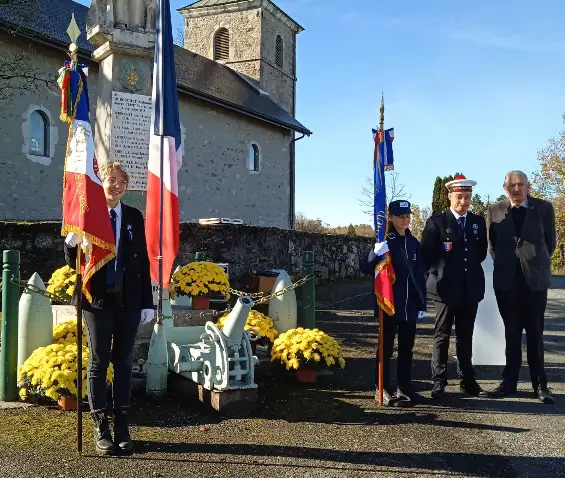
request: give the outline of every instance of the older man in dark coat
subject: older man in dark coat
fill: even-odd
[[[520,171],[511,171],[505,178],[504,186],[508,199],[495,203],[488,208],[487,217],[490,250],[494,261],[494,271],[493,282],[498,305],[505,327],[506,351],[506,364],[503,374],[503,380],[493,393],[494,396],[503,397],[516,392],[522,358],[521,343],[522,333],[525,328],[527,340],[527,357],[534,394],[542,403],[553,403],[554,400],[547,386],[547,378],[544,368],[544,356],[543,341],[544,317],[547,301],[547,294],[551,280],[551,257],[556,247],[556,236],[554,211],[551,203],[530,196],[530,184],[526,175]]]

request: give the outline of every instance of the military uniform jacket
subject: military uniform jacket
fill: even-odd
[[[460,305],[466,303],[478,303],[484,298],[485,288],[484,272],[481,264],[485,260],[487,252],[487,237],[486,224],[484,218],[470,212],[466,213],[465,230],[460,226],[452,212],[449,210],[443,213],[434,215],[427,220],[422,236],[421,249],[421,254],[424,266],[428,272],[427,285],[428,295],[433,299],[449,305]]]
[[[551,257],[556,247],[556,237],[554,209],[550,202],[536,198],[528,197],[527,210],[520,237],[517,236],[510,210],[511,205],[509,200],[504,200],[491,205],[487,211],[487,219],[489,227],[489,238],[491,254],[494,261],[494,270],[493,283],[495,290],[505,291],[512,287],[517,267],[521,267],[524,278],[529,288],[533,291],[541,291],[549,288],[551,280]]]

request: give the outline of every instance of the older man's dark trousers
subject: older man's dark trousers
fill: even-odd
[[[505,326],[506,354],[506,365],[503,372],[503,378],[509,387],[515,387],[518,381],[522,360],[522,333],[525,328],[527,343],[527,359],[530,370],[532,385],[535,391],[540,385],[546,385],[547,377],[544,368],[544,346],[543,342],[544,316],[547,303],[547,290],[537,291],[532,291],[527,285],[519,264],[511,288],[505,291],[495,290],[499,310]]]
[[[383,354],[384,358],[383,363],[384,387],[386,390],[390,385],[390,365],[393,352],[395,336],[398,334],[397,382],[398,387],[403,391],[409,390],[411,383],[411,374],[413,351],[416,333],[416,320],[398,320],[394,317],[389,317],[385,315],[384,320],[383,341],[384,345],[383,350]],[[377,359],[376,378],[375,383],[378,388],[378,371],[379,351],[377,346]]]
[[[432,380],[447,383],[447,369],[449,342],[453,325],[455,325],[456,339],[456,352],[458,363],[458,376],[463,381],[473,381],[475,375],[472,363],[472,343],[475,320],[478,307],[478,303],[463,303],[459,305],[449,305],[435,300],[436,316],[433,344],[432,361],[431,365],[432,371]]]
[[[90,309],[82,311],[86,328],[90,357],[87,369],[87,383],[89,403],[92,411],[107,410],[106,398],[107,394],[106,373],[111,360],[114,370],[114,378],[112,387],[113,409],[121,409],[129,407],[131,390],[133,350],[139,325],[141,311],[131,311],[122,307],[107,306],[102,310]]]

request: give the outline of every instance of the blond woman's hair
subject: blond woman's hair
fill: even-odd
[[[112,171],[119,171],[124,178],[127,184],[129,185],[129,176],[127,172],[123,168],[120,162],[108,162],[103,165],[100,170],[101,177],[103,181]]]

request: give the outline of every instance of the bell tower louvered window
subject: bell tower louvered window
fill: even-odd
[[[230,51],[230,36],[229,31],[225,28],[220,28],[216,33],[214,37],[214,60],[228,60]]]
[[[282,38],[280,35],[277,35],[276,40],[276,64],[279,68],[283,68],[284,54],[284,48]]]

